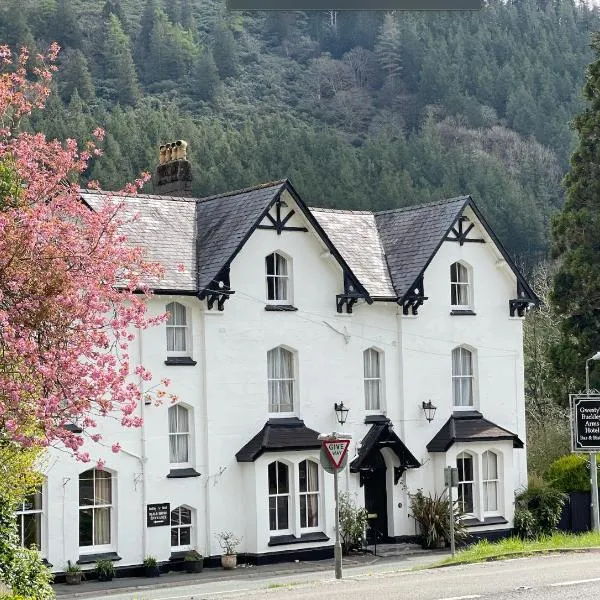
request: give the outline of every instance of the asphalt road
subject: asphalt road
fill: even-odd
[[[157,589],[146,589],[128,593],[111,594],[109,600],[209,600],[234,598],[280,600],[517,600],[600,600],[600,553],[561,554],[453,567],[415,571],[401,571],[380,567],[372,571],[354,572],[348,568],[343,581],[337,581],[325,572],[304,574],[296,578],[292,575],[253,580],[241,579]],[[104,595],[97,598],[108,598]]]

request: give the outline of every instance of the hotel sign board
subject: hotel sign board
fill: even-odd
[[[600,452],[600,394],[572,394],[570,397],[571,413],[572,435],[572,452]]]
[[[165,526],[170,525],[170,503],[162,503],[158,504],[147,504],[147,527]]]

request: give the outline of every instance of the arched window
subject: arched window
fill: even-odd
[[[269,515],[269,523],[271,531],[289,530],[290,526],[289,512],[290,506],[290,494],[289,467],[284,463],[278,461],[268,464]]]
[[[471,308],[471,300],[472,294],[471,285],[469,279],[469,269],[463,264],[459,262],[454,262],[450,267],[451,297],[451,306],[459,308]]]
[[[16,511],[17,529],[20,544],[26,548],[30,548],[34,546],[40,551],[42,547],[42,524],[43,500],[42,487],[40,486],[35,492],[25,498],[25,500],[19,504]]]
[[[294,362],[294,356],[292,352],[282,347],[277,347],[267,352],[268,382],[269,406],[269,412],[293,412],[294,408],[294,389],[295,385]]]
[[[290,268],[289,260],[278,252],[274,252],[265,258],[267,293],[267,301],[275,303],[291,303]]]
[[[498,499],[499,484],[498,467],[498,458],[497,454],[491,451],[485,451],[482,456],[482,478],[483,490],[484,512],[495,512],[499,510]]]
[[[111,525],[113,484],[111,473],[97,469],[92,469],[79,474],[79,547],[90,547],[105,546],[111,544]]]
[[[299,480],[300,516],[300,528],[307,528],[318,527],[319,523],[319,471],[317,462],[309,460],[305,460],[300,462],[298,466]]]
[[[185,506],[180,506],[171,511],[170,521],[171,527],[171,548],[177,550],[186,550],[191,548],[192,544],[192,510]]]
[[[167,338],[167,354],[170,356],[189,356],[190,352],[189,333],[189,321],[186,307],[178,302],[172,302],[166,305],[166,310],[169,314],[166,326]]]
[[[169,433],[169,456],[171,464],[185,464],[190,462],[190,425],[189,410],[180,404],[178,404],[170,407],[168,411]]]
[[[453,388],[452,392],[453,400],[453,406],[458,407],[469,407],[473,406],[473,359],[472,354],[468,349],[461,347],[457,347],[452,352],[452,380]]]
[[[382,406],[382,353],[372,348],[369,348],[363,352],[364,374],[365,406],[366,410],[381,410]]]
[[[474,472],[473,457],[469,454],[463,452],[457,456],[458,480],[458,502],[461,512],[466,513],[474,513]]]

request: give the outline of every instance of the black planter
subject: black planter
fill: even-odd
[[[114,575],[112,574],[98,574],[98,581],[103,582],[112,581],[114,577]]]
[[[198,573],[202,572],[203,568],[203,559],[199,560],[191,561],[184,561],[185,563],[185,568],[188,573]]]
[[[145,568],[145,576],[148,577],[159,577],[160,575],[160,571],[158,566],[151,567],[147,566]]]

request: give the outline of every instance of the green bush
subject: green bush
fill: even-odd
[[[589,465],[589,457],[578,454],[570,454],[559,458],[552,463],[543,478],[553,487],[563,492],[591,491]]]
[[[353,501],[349,492],[340,493],[339,506],[340,535],[343,553],[348,555],[353,549],[361,548],[367,519],[367,511],[363,508],[356,505]]]
[[[537,538],[544,535],[551,535],[559,521],[566,498],[566,494],[552,487],[542,480],[537,478],[530,478],[528,489],[516,496],[515,503],[515,528],[517,535],[525,539]]]

